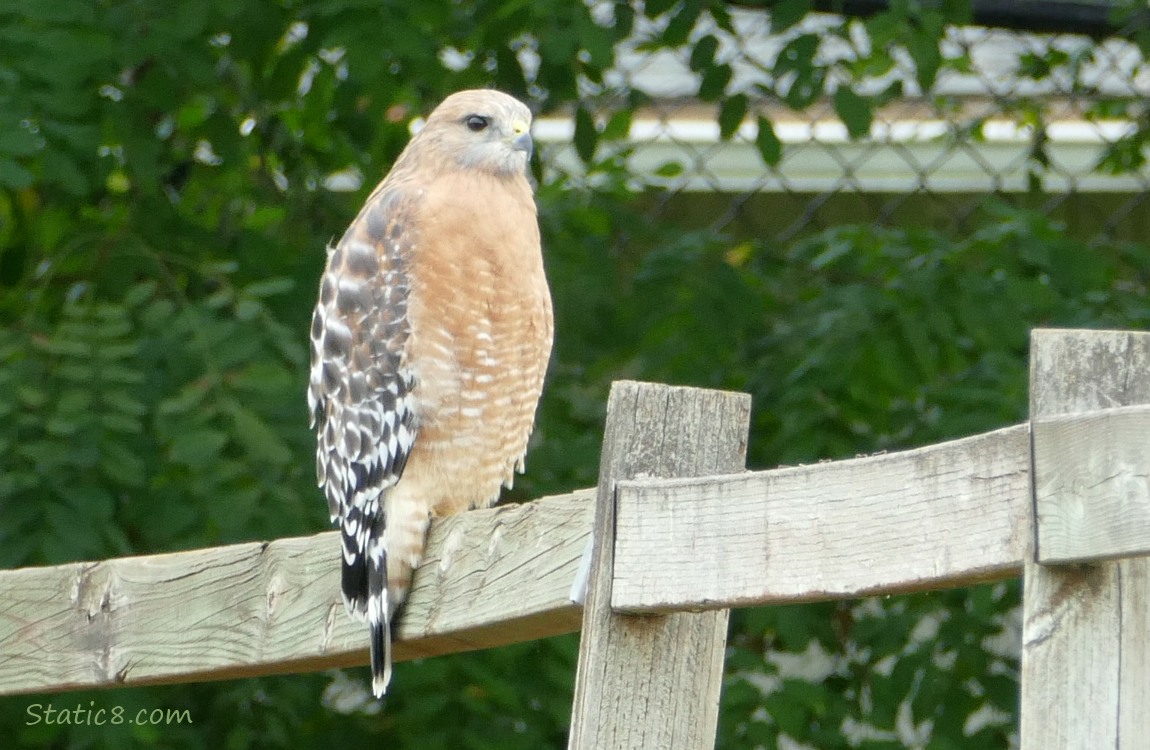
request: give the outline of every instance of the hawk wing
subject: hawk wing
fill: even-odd
[[[412,210],[402,191],[384,184],[374,192],[338,244],[330,249],[310,330],[311,366],[308,394],[311,423],[317,434],[317,479],[326,496],[332,522],[340,525],[342,542],[342,591],[349,613],[386,626],[386,556],[381,541],[386,524],[384,494],[399,480],[418,431],[412,392],[416,384],[405,357],[411,332],[408,311],[410,286],[406,267],[414,237],[405,220]]]

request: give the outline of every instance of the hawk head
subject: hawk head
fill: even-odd
[[[533,146],[530,130],[532,115],[527,106],[513,97],[494,90],[478,89],[460,91],[448,97],[431,113],[422,129],[409,145],[419,148],[431,146],[458,168],[483,171],[500,176],[524,175]]]

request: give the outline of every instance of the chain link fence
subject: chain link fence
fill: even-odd
[[[632,118],[627,136],[614,146],[625,151],[628,169],[643,186],[658,188],[651,210],[653,219],[671,215],[735,234],[785,241],[838,224],[921,225],[959,234],[971,229],[988,195],[1049,214],[1082,239],[1125,239],[1146,236],[1150,170],[1142,165],[1136,131],[1150,93],[1150,69],[1138,47],[1127,41],[1066,34],[1042,34],[978,27],[951,28],[945,35],[938,75],[924,91],[907,51],[891,49],[892,66],[876,75],[835,76],[835,63],[847,66],[870,49],[864,24],[847,20],[847,35],[824,33],[843,19],[817,13],[781,33],[773,33],[770,16],[764,11],[738,10],[732,14],[734,34],[704,16],[681,48],[652,50],[643,42],[661,31],[653,24],[639,28],[618,51],[618,63],[607,82],[611,88],[647,102]],[[693,59],[701,45],[714,45],[714,61],[731,66],[725,96],[745,94],[748,109],[733,133],[724,135],[716,104],[701,101],[699,91],[711,86]],[[801,85],[787,61],[801,37],[817,39],[816,60],[831,65],[819,91],[803,109],[786,106],[790,86]],[[873,118],[855,138],[831,102],[843,87],[866,96],[896,85],[903,93],[873,112]],[[584,169],[571,143],[571,121],[555,118],[539,122],[540,141],[552,144],[544,162],[575,175]],[[762,135],[763,117],[770,121],[773,134]],[[777,148],[777,161],[763,158]]]

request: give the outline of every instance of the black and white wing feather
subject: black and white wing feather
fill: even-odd
[[[382,186],[370,199],[337,245],[330,248],[310,329],[311,365],[308,394],[311,425],[317,434],[316,466],[318,483],[326,497],[332,522],[340,525],[342,546],[342,594],[349,613],[372,624],[372,663],[377,695],[386,687],[390,673],[390,616],[386,587],[387,563],[384,541],[386,493],[400,478],[417,432],[413,393],[415,382],[405,358],[411,331],[408,315],[410,286],[406,266],[413,237],[405,235],[403,218],[405,206],[402,193]]]

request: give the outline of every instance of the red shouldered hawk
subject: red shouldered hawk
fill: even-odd
[[[348,611],[369,623],[373,693],[381,697],[390,681],[391,624],[409,589],[412,571],[421,561],[429,519],[492,504],[522,467],[554,335],[551,300],[544,272],[535,202],[525,169],[532,149],[530,110],[516,99],[492,90],[461,91],[445,99],[416,134],[335,247],[330,248],[311,325],[311,365],[308,398],[312,426],[317,432],[317,477],[342,536],[342,592]]]

